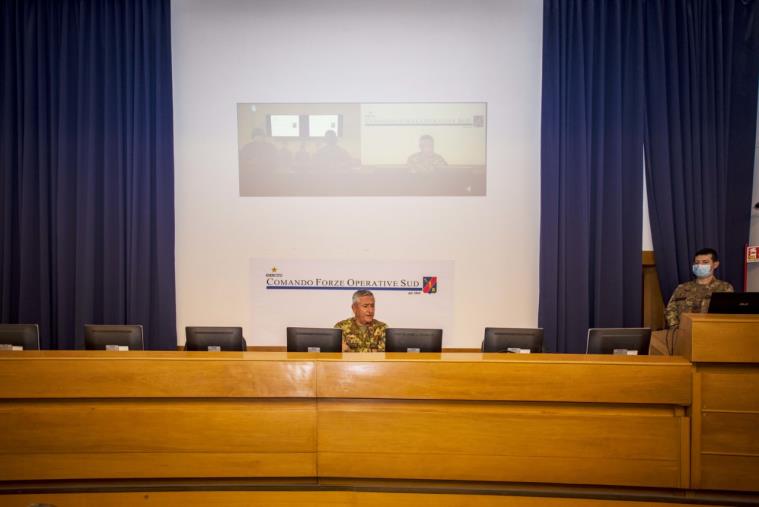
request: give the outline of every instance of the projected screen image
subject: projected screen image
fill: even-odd
[[[267,136],[274,138],[289,138],[312,137],[323,138],[329,130],[334,131],[339,138],[342,134],[341,121],[341,115],[302,115],[280,114],[267,115]]]
[[[451,195],[481,196],[486,194],[486,103],[369,103],[303,104],[239,103],[238,108],[239,179],[241,196],[384,196]]]
[[[269,123],[269,135],[272,137],[300,137],[300,117],[297,115],[268,115]]]
[[[324,137],[328,131],[335,131],[338,137],[342,135],[342,130],[340,127],[340,115],[308,115],[308,137]]]

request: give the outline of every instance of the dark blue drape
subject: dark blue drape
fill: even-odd
[[[646,173],[653,240],[664,297],[668,298],[676,284],[689,278],[690,260],[698,246],[715,246],[722,254],[722,276],[739,288],[742,284],[742,248],[748,238],[756,113],[759,15],[756,0],[544,0],[541,195],[540,323],[559,351],[582,351],[588,326],[639,326],[641,318],[641,225],[643,153],[646,157]]]
[[[749,237],[759,61],[759,3],[733,0],[670,0],[648,2],[646,12],[646,70],[645,74],[647,125],[645,138],[647,188],[652,234],[658,274],[666,302],[678,284],[689,279],[692,256],[696,250],[706,246],[716,248],[721,255],[721,266],[716,274],[741,290],[743,286],[743,248]]]
[[[174,216],[170,0],[7,0],[0,2],[0,308],[1,322],[39,322],[43,348],[81,348],[84,323],[132,323],[144,325],[147,348],[176,348],[174,261]]]
[[[637,326],[641,320],[642,166],[642,85],[639,79],[642,69],[641,35],[643,6],[636,0],[545,0],[544,5],[543,89],[542,99],[540,302],[539,323],[544,329],[548,349],[561,352],[584,352],[588,327]]]

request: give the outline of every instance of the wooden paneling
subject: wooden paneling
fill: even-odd
[[[671,355],[673,352],[674,330],[662,329],[660,330],[652,331],[649,349],[649,355]]]
[[[58,355],[50,352],[0,352],[0,398],[42,398],[215,397],[313,397],[315,393],[314,362],[307,361],[246,360],[244,353],[223,353],[185,352],[152,353],[146,352],[101,352],[82,352]]]
[[[208,401],[154,400],[140,401],[0,402],[0,476],[7,480],[61,478],[166,477],[242,476],[314,475],[316,446],[315,438],[316,420],[315,400],[290,401],[264,400],[233,401]]]
[[[316,411],[315,400],[289,401],[265,400],[229,401],[224,400],[202,401],[138,401],[6,402],[0,404],[0,452],[58,453],[89,452],[315,452],[315,437]]]
[[[356,505],[360,507],[374,507],[391,505],[395,507],[416,507],[420,506],[453,507],[471,506],[482,507],[642,507],[651,507],[651,502],[624,500],[607,500],[576,498],[555,498],[543,497],[464,495],[404,493],[358,493],[356,499]],[[668,502],[665,507],[684,507],[689,504]]]
[[[13,495],[6,497],[0,495],[0,507],[29,507],[33,502],[58,507],[123,507],[138,506],[161,507],[205,507],[209,506],[226,507],[247,507],[251,506],[274,507],[288,507],[309,505],[320,506],[350,507],[356,505],[353,492],[307,491],[219,491],[215,492],[169,492],[97,493],[47,494]]]
[[[681,318],[681,330],[677,342],[677,348],[678,354],[694,362],[717,363],[721,362],[732,363],[759,363],[759,315],[683,314]]]
[[[759,434],[757,430],[759,426],[759,413],[717,412],[702,411],[701,453],[735,454],[752,455],[759,458]],[[756,481],[759,483],[759,476]]]
[[[759,491],[759,389],[759,315],[746,315],[685,314],[681,320],[682,325],[678,347],[680,353],[694,362],[693,402],[692,409],[691,486],[695,489],[721,489],[743,491]]]
[[[319,397],[343,398],[430,399],[541,401],[561,401],[607,403],[633,403],[690,405],[691,395],[690,364],[680,358],[648,357],[649,356],[591,359],[573,361],[544,355],[540,358],[521,359],[511,355],[502,355],[497,361],[461,362],[388,361],[319,362],[317,369],[317,393]]]
[[[686,408],[691,402],[691,364],[679,357],[636,357],[449,353],[435,354],[362,354],[123,352],[0,352],[0,477],[6,480],[267,477],[340,477],[547,482],[686,488],[689,481]]]
[[[665,325],[664,313],[665,303],[662,295],[655,262],[655,255],[653,251],[642,251],[642,293],[643,299],[642,303],[643,325],[654,330],[664,329]]]
[[[702,377],[702,409],[708,410],[745,411],[759,412],[759,368],[750,366],[713,367],[698,367]]]
[[[759,367],[748,365],[707,365],[697,366],[695,376],[698,380],[694,387],[701,391],[694,398],[693,461],[692,466],[694,473],[693,486],[702,489],[725,489],[751,491],[759,491],[759,412]]]
[[[472,506],[477,507],[643,507],[650,506],[651,502],[624,500],[605,500],[578,498],[562,498],[465,494],[442,494],[340,491],[221,491],[217,492],[162,492],[35,494],[0,496],[0,507],[28,507],[33,504],[45,504],[60,507],[123,507],[140,506],[163,507],[205,507],[211,505],[219,507],[246,507],[250,506],[287,507],[307,505],[345,507],[372,507],[392,505],[398,507],[416,507],[423,505],[446,507]],[[684,507],[693,503],[668,503],[666,507]]]
[[[432,478],[521,482],[583,483],[682,487],[682,471],[689,466],[681,457],[682,442],[688,442],[688,425],[670,409],[572,406],[541,404],[500,404],[435,402],[329,401],[319,400],[319,475],[337,477],[352,476],[428,479]]]
[[[192,453],[188,452],[174,453],[151,453],[100,453],[4,454],[0,456],[0,477],[7,481],[86,479],[125,479],[243,477],[312,477],[316,475],[315,453]]]
[[[453,454],[459,453],[505,455],[531,455],[541,457],[570,457],[589,458],[604,457],[672,460],[679,458],[680,434],[679,419],[668,409],[634,409],[553,405],[481,403],[422,402],[319,400],[319,449],[328,452],[351,452],[357,450],[381,453],[402,453]],[[346,433],[344,428],[356,428],[360,431]]]
[[[704,489],[750,491],[759,491],[759,456],[736,456],[714,455],[704,453],[701,457],[701,479],[699,488]]]
[[[369,476],[395,478],[413,477],[423,479],[478,481],[510,481],[525,482],[544,481],[569,484],[597,484],[631,486],[670,487],[679,487],[680,467],[671,462],[663,463],[651,460],[626,461],[614,459],[545,458],[463,455],[456,458],[415,454],[380,455],[372,453],[353,453],[347,454],[326,452],[319,455],[319,470],[324,476],[336,475],[350,470],[353,477]]]
[[[690,483],[692,488],[700,488],[701,476],[701,426],[702,414],[701,410],[702,402],[702,375],[698,368],[694,368],[693,377],[693,396],[692,405],[689,411],[691,422],[691,450],[690,454],[691,466]]]

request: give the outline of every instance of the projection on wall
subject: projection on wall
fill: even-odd
[[[423,195],[486,196],[486,103],[371,103],[307,104],[237,103],[240,196],[418,196]]]

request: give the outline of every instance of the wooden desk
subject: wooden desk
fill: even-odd
[[[678,353],[691,360],[694,365],[692,420],[692,488],[759,492],[759,315],[684,314],[681,319],[681,330],[677,345]]]
[[[75,479],[268,477],[273,478],[368,478],[524,482],[688,488],[689,482],[691,364],[680,357],[472,354],[337,354],[41,351],[0,353],[0,481]]]

